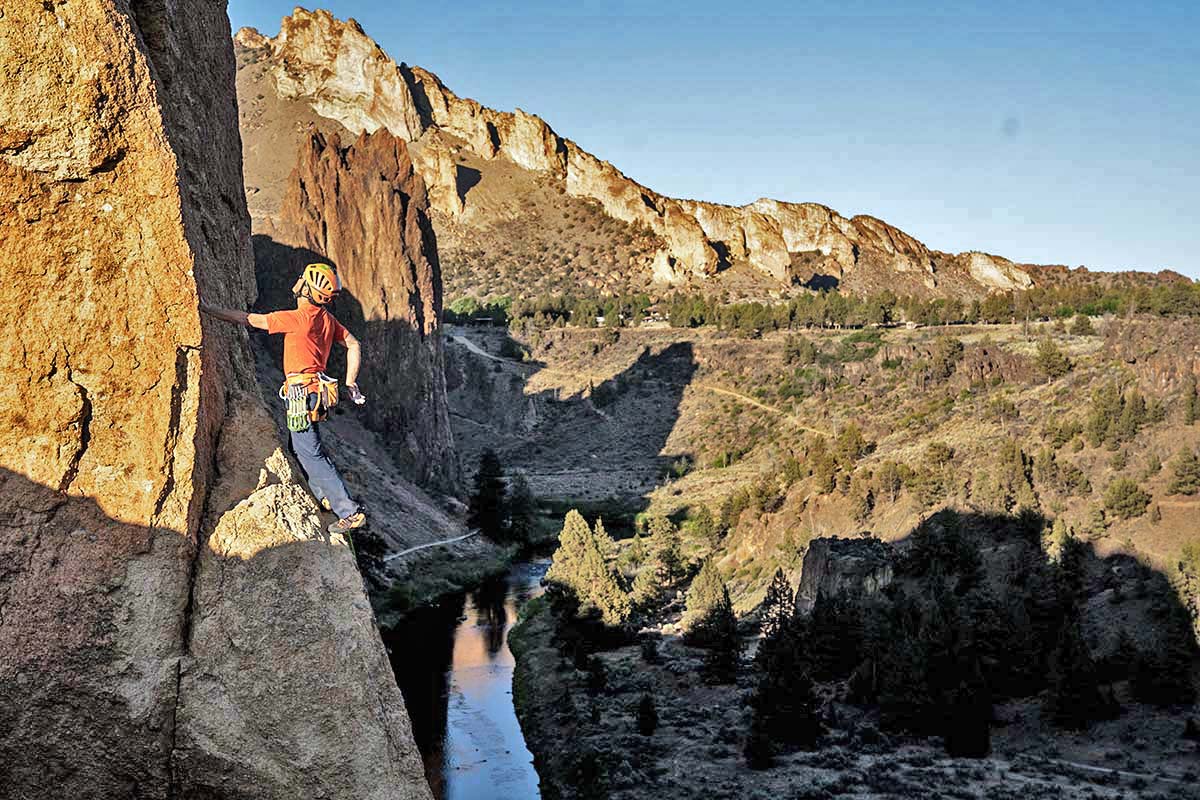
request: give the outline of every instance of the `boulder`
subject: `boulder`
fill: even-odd
[[[0,21],[0,278],[0,330],[11,345],[0,353],[0,611],[0,796],[24,798],[429,797],[404,711],[348,547],[324,535],[313,499],[301,490],[256,391],[246,333],[198,314],[199,301],[244,308],[254,297],[249,221],[242,189],[231,37],[223,4],[181,0],[171,6],[110,0],[6,4]]]
[[[831,537],[812,540],[804,557],[801,578],[796,595],[795,604],[797,613],[809,614],[819,594],[830,596],[843,596],[856,600],[866,599],[889,585],[894,577],[895,554],[892,546],[879,540],[870,538],[847,538]]]

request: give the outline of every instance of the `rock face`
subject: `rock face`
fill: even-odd
[[[830,596],[844,595],[857,599],[865,598],[878,592],[890,584],[894,576],[894,560],[891,546],[876,539],[846,539],[834,537],[812,540],[804,557],[801,579],[796,594],[796,611],[804,615],[810,612],[819,594]]]
[[[198,301],[244,307],[253,297],[249,223],[242,191],[230,32],[223,5],[184,0],[170,7],[117,0],[79,0],[69,3],[6,4],[0,25],[0,232],[0,329],[11,346],[0,351],[6,379],[0,391],[0,756],[3,797],[429,797],[401,703],[346,543],[323,538],[315,504],[299,487],[254,387],[245,333],[198,316]]]
[[[779,288],[799,282],[822,288],[837,286],[858,293],[887,290],[902,294],[974,297],[990,291],[1029,287],[1033,280],[1024,269],[1004,259],[977,253],[955,256],[935,251],[889,224],[869,216],[846,218],[823,205],[762,199],[742,207],[668,198],[627,178],[617,169],[555,133],[545,121],[522,110],[500,112],[453,93],[430,71],[393,62],[355,21],[341,22],[327,12],[298,9],[283,21],[279,35],[270,39],[250,29],[238,33],[238,44],[268,64],[278,96],[307,104],[317,115],[336,122],[355,134],[385,129],[404,140],[422,143],[417,161],[438,211],[454,218],[464,214],[461,179],[449,151],[458,145],[484,160],[503,159],[561,185],[567,194],[596,201],[609,216],[653,232],[665,244],[647,260],[656,281],[667,284],[699,283],[728,268],[745,264]],[[431,142],[431,154],[424,155],[425,142]]]
[[[283,305],[290,299],[289,289],[304,264],[319,258],[334,263],[347,287],[334,312],[364,343],[364,362],[360,382],[370,401],[365,407],[366,422],[397,447],[397,459],[415,481],[449,490],[458,484],[447,403],[441,331],[442,286],[434,234],[429,219],[425,183],[415,171],[405,142],[382,129],[345,146],[337,135],[312,135],[301,154],[284,196],[272,253],[264,241],[258,248],[259,283],[268,304]]]

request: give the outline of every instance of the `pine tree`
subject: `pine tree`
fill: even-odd
[[[511,483],[508,493],[508,522],[509,538],[513,541],[524,543],[528,543],[534,538],[537,527],[537,515],[536,502],[529,484],[523,473],[518,473]]]
[[[1036,364],[1038,368],[1048,380],[1054,380],[1067,374],[1071,368],[1071,364],[1067,357],[1061,352],[1049,337],[1045,337],[1039,342],[1035,359]]]
[[[1194,374],[1190,373],[1185,377],[1183,388],[1183,397],[1182,401],[1183,409],[1184,424],[1193,426],[1200,417],[1200,395],[1197,390],[1197,381]]]
[[[706,618],[699,626],[703,631],[699,638],[708,642],[709,649],[705,659],[704,670],[707,678],[714,683],[730,683],[735,682],[743,648],[741,638],[738,631],[736,618],[728,591],[722,583],[721,590],[721,598],[709,612]]]
[[[771,650],[778,644],[778,640],[789,630],[794,612],[793,592],[781,568],[777,568],[776,572],[768,589],[761,608],[761,640],[756,659],[760,664],[765,663]]]
[[[655,518],[650,521],[649,529],[653,551],[653,563],[659,582],[664,588],[674,585],[684,574],[684,566],[680,538],[677,528],[666,518]]]
[[[772,740],[767,730],[766,721],[756,712],[752,717],[751,725],[744,746],[743,751],[748,767],[753,770],[764,770],[772,766],[774,761],[774,750]]]
[[[1189,705],[1195,702],[1196,690],[1192,678],[1192,666],[1197,652],[1189,613],[1183,606],[1173,603],[1167,619],[1161,627],[1161,644],[1148,652],[1139,654],[1135,660],[1131,684],[1135,698],[1141,702],[1162,706],[1179,705]]]
[[[763,672],[751,701],[757,723],[763,728],[771,741],[806,747],[814,746],[822,731],[818,711],[818,702],[812,681],[803,667],[799,640],[790,626],[777,634],[774,646],[767,651],[762,662]]]
[[[648,692],[643,694],[639,703],[637,714],[637,728],[640,735],[649,737],[654,734],[658,724],[658,717],[653,695]]]
[[[1074,318],[1071,325],[1070,334],[1078,336],[1089,336],[1095,334],[1095,330],[1089,317],[1083,314],[1077,314]]]
[[[485,449],[480,457],[479,468],[474,480],[474,489],[470,499],[468,510],[468,525],[479,530],[485,535],[494,539],[501,539],[506,531],[505,509],[506,495],[503,469],[496,453],[490,449]]]
[[[703,563],[699,572],[687,592],[685,609],[681,622],[686,637],[692,643],[702,646],[706,645],[705,637],[709,632],[706,624],[712,612],[721,601],[724,590],[724,585],[715,562],[709,559]]]
[[[946,716],[946,729],[943,735],[945,748],[948,755],[958,758],[985,758],[990,752],[990,723],[993,713],[993,707],[985,684],[981,678],[963,679],[950,696]]]
[[[863,625],[858,608],[844,599],[819,593],[807,621],[806,647],[808,664],[813,678],[819,680],[834,680],[847,677],[862,659]]]
[[[573,595],[583,608],[595,608],[607,625],[619,625],[627,620],[631,610],[630,599],[621,588],[615,576],[602,555],[601,546],[592,530],[577,510],[571,510],[566,516],[552,564],[546,575],[547,582]]]
[[[1200,456],[1188,449],[1183,449],[1177,456],[1172,465],[1172,478],[1167,490],[1169,494],[1186,495],[1192,495],[1200,491]]]
[[[1070,614],[1059,631],[1059,639],[1051,660],[1050,686],[1042,708],[1056,726],[1074,730],[1084,730],[1096,721],[1110,717],[1112,713],[1111,700],[1101,690],[1097,668],[1084,641],[1078,616]]]
[[[1143,515],[1150,501],[1149,495],[1142,491],[1136,482],[1128,478],[1121,477],[1114,480],[1105,491],[1104,504],[1106,510],[1121,519],[1130,519]]]

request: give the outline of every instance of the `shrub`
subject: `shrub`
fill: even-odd
[[[1090,318],[1082,314],[1077,314],[1073,320],[1070,329],[1070,334],[1078,336],[1089,336],[1095,334],[1095,330]]]

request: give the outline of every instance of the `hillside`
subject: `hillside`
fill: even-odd
[[[1162,568],[1195,536],[1196,496],[1168,493],[1173,464],[1181,451],[1200,448],[1200,427],[1184,423],[1188,376],[1200,365],[1200,341],[1189,321],[1111,319],[1093,324],[1092,334],[1058,332],[1051,323],[846,331],[818,329],[778,332],[754,340],[704,328],[530,329],[518,341],[528,354],[523,362],[485,360],[457,345],[459,336],[500,354],[504,335],[486,329],[451,329],[451,408],[464,463],[485,443],[497,447],[505,464],[527,473],[537,495],[618,516],[640,512],[679,516],[706,507],[730,527],[718,550],[740,608],[751,609],[759,599],[776,565],[795,571],[808,538],[864,532],[886,539],[902,537],[924,516],[946,505],[1008,511],[1022,503],[1064,523],[1093,541],[1099,553],[1133,552]],[[1143,514],[1121,519],[1103,511],[1105,491],[1116,479],[1131,478],[1150,496]],[[1142,416],[1121,436],[1088,432],[1096,413],[1117,413],[1132,401]],[[1048,339],[1069,361],[1069,372],[1050,380],[1038,363],[1038,345]],[[997,471],[996,454],[1019,447],[1018,487]],[[847,430],[858,430],[863,442],[851,458],[839,454]],[[908,471],[881,489],[881,472]],[[1117,412],[1105,411],[1097,404],[1117,402]],[[480,413],[481,395],[494,411]]]
[[[1064,268],[1039,268],[976,252],[950,254],[936,251],[885,222],[868,216],[845,217],[818,203],[788,203],[764,198],[742,207],[666,197],[625,177],[616,167],[584,151],[532,113],[497,111],[456,95],[429,70],[394,62],[354,21],[340,22],[327,12],[297,9],[271,38],[249,28],[237,32],[238,80],[249,205],[259,227],[276,212],[281,194],[279,186],[308,127],[357,133],[384,129],[411,143],[414,160],[429,188],[449,296],[530,296],[569,291],[628,292],[686,286],[735,298],[774,298],[810,288],[839,288],[859,296],[885,290],[920,297],[976,298],[995,290],[1021,289],[1074,274]]]

